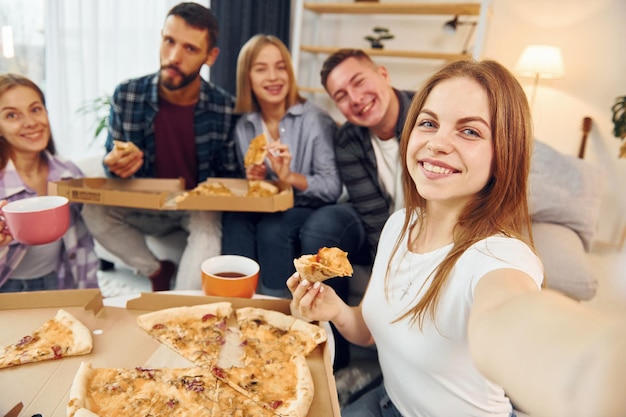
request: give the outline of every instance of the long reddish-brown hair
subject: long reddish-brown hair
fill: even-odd
[[[32,81],[26,77],[18,74],[8,73],[0,74],[0,98],[8,91],[18,86],[21,86],[29,88],[35,91],[38,95],[45,108],[45,96],[41,89]],[[0,169],[4,169],[12,154],[12,149],[11,147],[4,137],[0,136]],[[53,139],[51,134],[46,150],[52,154],[56,154],[56,151]]]
[[[447,280],[457,260],[473,244],[492,235],[499,234],[523,240],[534,250],[527,196],[527,187],[532,149],[532,131],[531,116],[525,93],[513,75],[503,65],[491,60],[478,61],[459,61],[448,64],[428,79],[412,101],[402,133],[400,148],[406,213],[401,234],[395,245],[392,256],[396,256],[401,242],[412,227],[412,219],[417,219],[415,227],[421,228],[424,218],[418,214],[426,212],[426,200],[420,196],[407,169],[407,145],[418,116],[432,90],[443,81],[460,77],[472,79],[482,86],[488,98],[494,154],[491,176],[484,188],[469,201],[460,214],[453,232],[453,247],[450,252],[426,282],[424,296],[410,309],[397,320],[408,317],[422,328],[426,314],[434,321],[437,303]],[[388,266],[386,280],[389,280],[390,271]]]

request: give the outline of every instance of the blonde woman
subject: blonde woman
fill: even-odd
[[[82,173],[76,165],[55,155],[55,148],[52,136],[43,93],[37,85],[29,79],[19,74],[0,74],[0,209],[6,202],[47,194],[48,181],[82,177]],[[70,227],[61,240],[45,245],[30,246],[16,242],[5,229],[4,221],[0,219],[0,283],[0,292],[13,292],[94,287],[98,286],[97,278],[98,260],[94,251],[94,243],[84,224],[80,212],[82,204],[70,204],[71,220]]]
[[[293,209],[277,213],[223,213],[222,253],[227,254],[239,254],[258,260],[261,267],[261,278],[259,292],[271,295],[283,296],[289,294],[284,279],[294,272],[293,259],[299,255],[299,228],[316,208],[336,201],[341,191],[341,182],[336,168],[333,147],[333,138],[337,125],[327,113],[312,103],[303,99],[298,92],[295,77],[288,50],[278,38],[270,35],[256,35],[246,42],[239,54],[237,68],[237,94],[235,111],[243,114],[234,129],[241,163],[251,140],[263,132],[268,138],[267,159],[261,164],[246,167],[246,178],[281,180],[293,187],[295,200]]]
[[[383,377],[382,384],[342,410],[342,416],[482,416],[515,417],[510,398],[533,416],[622,416],[626,411],[621,391],[626,378],[626,333],[622,317],[602,316],[553,291],[541,291],[544,269],[533,248],[526,192],[532,144],[531,118],[525,94],[511,73],[495,61],[462,61],[446,65],[426,82],[412,102],[400,142],[405,208],[393,214],[386,223],[381,236],[369,286],[359,307],[348,307],[328,286],[306,282],[294,274],[287,283],[293,294],[292,310],[312,320],[330,320],[347,339],[359,345],[376,344]]]

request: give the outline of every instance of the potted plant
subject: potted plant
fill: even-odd
[[[94,99],[86,101],[81,107],[77,109],[77,113],[83,116],[95,118],[95,131],[92,139],[95,141],[103,131],[106,132],[111,103],[111,95],[105,94]]]
[[[617,97],[615,104],[611,107],[613,114],[612,121],[614,125],[613,133],[616,138],[618,138],[624,142],[621,147],[619,157],[622,158],[626,158],[626,141],[623,140],[626,138],[626,96]]]
[[[385,40],[393,39],[394,35],[390,33],[388,28],[380,27],[375,27],[372,29],[375,35],[371,35],[365,36],[364,40],[365,39],[370,42],[371,49],[383,49],[384,47],[382,41]]]

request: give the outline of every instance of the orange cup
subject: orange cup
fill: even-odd
[[[258,283],[259,272],[260,268],[257,262],[247,257],[236,255],[221,255],[207,259],[201,264],[202,282],[202,287],[205,295],[228,297],[252,298],[256,291]]]

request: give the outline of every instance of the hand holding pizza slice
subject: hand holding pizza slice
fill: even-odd
[[[103,159],[104,164],[115,174],[123,178],[127,178],[133,175],[143,164],[143,153],[133,142],[114,140],[114,147]]]
[[[294,260],[294,265],[296,270],[302,279],[306,279],[310,282],[319,282],[335,277],[347,277],[352,275],[353,271],[352,266],[347,258],[347,253],[338,248],[334,247],[329,248],[323,247],[314,255],[304,255]]]

